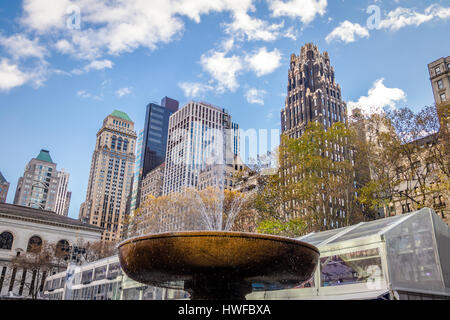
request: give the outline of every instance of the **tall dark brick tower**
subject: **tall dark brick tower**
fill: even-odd
[[[322,123],[325,128],[329,128],[336,122],[347,123],[346,112],[346,104],[342,99],[341,90],[340,85],[335,82],[335,77],[334,70],[330,63],[330,58],[326,51],[322,55],[314,44],[310,43],[302,47],[299,57],[292,53],[288,74],[287,99],[286,97],[285,107],[281,112],[281,127],[282,133],[287,135],[291,138],[297,138],[302,135],[308,123],[312,121],[316,121]]]

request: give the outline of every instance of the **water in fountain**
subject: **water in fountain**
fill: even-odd
[[[225,179],[231,177],[226,177],[226,165],[232,165],[234,156],[230,156],[230,143],[229,139],[230,135],[225,134],[225,130],[218,130],[216,129],[206,149],[205,163],[205,167],[211,171],[212,179],[211,186],[202,192],[202,194],[196,193],[196,200],[201,216],[201,223],[204,229],[208,231],[230,231],[242,205],[243,201],[243,197],[234,195],[226,192]],[[224,205],[225,201],[231,201],[227,207],[228,212],[224,212]]]

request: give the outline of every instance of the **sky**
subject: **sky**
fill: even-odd
[[[143,128],[146,104],[159,101],[165,96],[179,100],[182,106],[191,100],[204,101],[227,109],[242,129],[280,129],[280,111],[284,106],[287,89],[287,73],[291,54],[298,54],[305,43],[314,42],[321,52],[328,51],[342,94],[350,109],[359,106],[368,113],[385,108],[409,107],[418,110],[434,102],[427,67],[428,63],[450,54],[450,1],[377,0],[115,0],[24,0],[0,2],[0,171],[11,184],[6,202],[13,203],[17,182],[27,163],[43,149],[48,149],[59,170],[63,168],[70,173],[69,189],[72,193],[69,217],[78,218],[79,207],[85,198],[96,134],[106,116],[116,109],[126,112],[134,122],[136,132]]]

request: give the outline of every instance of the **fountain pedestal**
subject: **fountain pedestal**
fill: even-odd
[[[193,231],[157,234],[128,239],[119,245],[119,256],[122,269],[131,279],[144,284],[161,287],[170,287],[170,283],[178,282],[183,284],[179,289],[189,291],[192,299],[201,300],[244,300],[246,295],[252,292],[252,283],[297,284],[309,280],[313,274],[318,263],[319,255],[318,249],[311,245],[292,239],[267,235],[231,232],[197,232]]]
[[[252,285],[249,283],[241,280],[231,279],[227,277],[220,278],[204,276],[204,277],[197,278],[185,282],[184,286],[184,290],[190,294],[192,300],[245,300],[245,295],[252,293]]]

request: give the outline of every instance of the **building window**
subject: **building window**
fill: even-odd
[[[41,250],[42,246],[42,240],[41,238],[37,236],[34,236],[29,239],[29,240],[27,248],[27,252],[38,252]]]
[[[444,93],[440,95],[441,101],[441,102],[445,102],[446,100],[446,94]]]
[[[113,151],[116,147],[116,144],[117,138],[118,137],[114,136],[113,135],[111,144],[111,148]]]
[[[440,67],[436,67],[438,68],[435,68],[435,74],[438,75],[441,73]]]
[[[437,83],[438,89],[443,89],[443,80],[439,80]]]
[[[0,236],[0,249],[11,250],[14,238],[12,234],[9,232],[3,232]]]
[[[64,257],[68,256],[69,248],[69,242],[66,240],[61,240],[57,243],[55,252],[56,256],[63,258]]]

